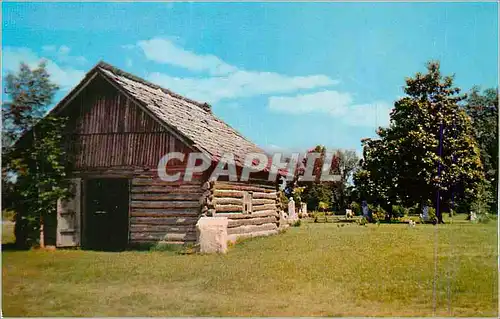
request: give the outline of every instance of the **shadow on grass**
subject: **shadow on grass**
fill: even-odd
[[[1,247],[2,251],[24,251],[29,250],[29,248],[21,247],[20,247],[14,243],[2,243]]]

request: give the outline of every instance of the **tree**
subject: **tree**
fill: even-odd
[[[406,78],[405,96],[397,101],[390,115],[390,124],[388,128],[378,128],[379,139],[367,139],[363,140],[364,156],[361,169],[356,175],[355,184],[368,196],[390,204],[401,203],[408,207],[416,204],[423,205],[429,204],[437,207],[437,220],[442,223],[442,212],[450,209],[451,200],[473,199],[475,193],[483,179],[482,166],[479,148],[475,140],[470,119],[458,103],[467,97],[460,94],[460,89],[453,86],[453,76],[442,76],[439,62],[428,62],[426,74],[418,73],[412,78]]]
[[[340,176],[340,181],[333,183],[333,200],[334,204],[339,211],[345,209],[349,205],[348,199],[350,192],[348,188],[349,184],[349,180],[352,174],[358,166],[359,162],[359,158],[357,156],[355,151],[351,150],[337,150],[335,157],[336,161],[332,171]]]
[[[43,245],[44,238],[43,229],[44,218],[55,217],[57,199],[69,196],[68,186],[65,182],[67,162],[63,147],[65,118],[51,116],[43,117],[49,106],[58,87],[51,82],[43,61],[38,67],[32,70],[28,65],[22,63],[17,74],[8,74],[5,80],[5,88],[10,100],[2,104],[3,121],[2,136],[2,156],[3,160],[2,177],[4,189],[2,196],[4,208],[13,209],[16,213],[16,225],[15,232],[17,245],[23,247],[31,246],[37,243]]]
[[[301,162],[297,166],[294,184],[298,188],[302,188],[301,196],[301,200],[306,203],[309,210],[319,210],[319,203],[322,202],[329,207],[331,202],[331,191],[326,183],[320,181],[321,173],[326,153],[326,148],[320,144],[311,149],[307,152]],[[304,176],[306,167],[308,163],[308,160],[313,160],[307,158],[308,155],[314,153],[319,153],[320,157],[316,159],[313,165],[312,174],[316,179],[313,181],[302,180],[302,176]]]
[[[496,196],[492,195],[498,193],[498,114],[498,90],[492,88],[484,90],[482,94],[479,87],[474,87],[471,91],[466,101],[465,108],[466,112],[471,118],[476,140],[481,152],[481,159],[484,166],[484,171],[486,179],[486,183],[482,190],[485,198],[491,198],[485,205],[491,206],[493,211],[497,211],[497,203]]]
[[[302,197],[307,204],[309,209],[318,209],[320,202],[337,210],[341,210],[347,207],[348,189],[348,182],[352,172],[358,165],[359,160],[356,155],[355,151],[347,150],[337,150],[332,156],[330,165],[330,174],[340,175],[340,181],[321,181],[322,168],[326,158],[327,148],[321,145],[317,145],[316,147],[308,151],[308,153],[319,153],[320,157],[314,162],[313,175],[316,177],[314,181],[299,181],[298,185],[305,187],[303,192]],[[303,161],[303,166],[298,171],[299,176],[304,175],[304,168],[307,164],[307,156]]]

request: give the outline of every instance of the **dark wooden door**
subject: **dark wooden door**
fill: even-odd
[[[127,247],[128,239],[128,233],[129,189],[129,183],[128,179],[111,178],[107,179],[90,179],[86,181],[86,194],[85,198],[86,202],[85,209],[84,233],[85,235],[84,248],[98,250],[122,250]]]

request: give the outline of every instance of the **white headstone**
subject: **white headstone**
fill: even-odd
[[[470,221],[477,221],[477,216],[475,212],[471,212],[470,215]]]
[[[279,215],[279,229],[284,229],[288,227],[289,226],[287,220],[287,214],[282,210],[280,210]]]
[[[228,238],[227,231],[228,221],[227,217],[201,217],[198,221],[196,225],[198,241],[200,248],[200,253],[227,253],[227,244]]]
[[[354,215],[351,209],[346,209],[346,218],[350,218],[354,217]]]
[[[307,204],[305,203],[301,203],[302,218],[303,217],[308,217],[307,206]]]
[[[295,203],[293,199],[294,198],[290,198],[289,200],[288,207],[288,212],[289,220],[294,221],[298,219],[298,216],[296,211],[295,210]]]

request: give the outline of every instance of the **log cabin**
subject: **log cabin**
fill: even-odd
[[[269,182],[267,172],[252,173],[248,182],[234,182],[227,180],[209,180],[210,173],[224,153],[233,153],[239,173],[243,165],[243,159],[248,152],[265,152],[214,115],[210,105],[187,98],[121,70],[102,61],[88,72],[80,83],[53,108],[51,114],[68,118],[66,143],[73,198],[58,202],[57,217],[52,227],[45,227],[45,243],[63,247],[77,247],[100,250],[120,250],[144,244],[167,243],[179,244],[196,242],[196,223],[201,216],[224,216],[229,218],[228,231],[229,239],[233,241],[240,237],[277,234],[279,219],[279,199],[276,180]],[[167,182],[159,178],[157,170],[159,160],[167,153],[176,151],[187,155],[193,152],[202,153],[210,159],[211,165],[206,172],[195,175],[190,182],[179,181]],[[168,162],[167,171],[184,173],[185,162]]]

